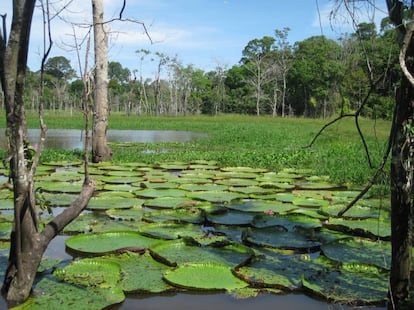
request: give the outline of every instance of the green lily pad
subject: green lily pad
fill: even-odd
[[[154,189],[177,189],[178,187],[178,183],[169,181],[164,181],[166,182],[142,182],[132,183],[133,186],[143,188],[143,189],[147,188]]]
[[[82,188],[83,182],[65,182],[45,181],[41,181],[36,183],[36,187],[41,187],[43,191],[47,192],[58,193],[80,193]]]
[[[115,176],[111,175],[113,176],[104,176],[100,178],[100,181],[102,181],[108,184],[130,184],[136,182],[140,182],[144,180],[142,177],[138,176]]]
[[[62,268],[58,268],[52,273],[58,280],[82,286],[86,286],[106,288],[116,287],[121,279],[121,269],[118,264],[111,262],[107,262],[90,259],[84,259],[76,261]]]
[[[211,183],[207,184],[200,183],[202,184],[193,184],[185,183],[187,184],[182,184],[178,187],[181,189],[183,189],[187,191],[223,191],[228,189],[228,186],[224,185],[215,184]]]
[[[12,210],[14,207],[14,203],[13,199],[6,199],[4,200],[0,200],[0,210]]]
[[[0,222],[0,240],[2,241],[6,241],[10,239],[10,235],[12,230],[13,224],[12,222]]]
[[[74,194],[60,193],[43,193],[44,198],[48,201],[49,205],[57,207],[58,206],[68,206],[72,203],[74,202],[78,195]]]
[[[352,207],[343,215],[343,218],[364,219],[365,218],[378,218],[381,212],[377,209],[362,206],[358,205],[355,205]],[[319,211],[321,213],[330,217],[337,217],[339,212],[343,210],[346,206],[347,205],[339,204],[335,204],[333,205],[329,205],[321,207]]]
[[[37,283],[30,298],[24,303],[12,309],[22,310],[64,309],[62,305],[70,305],[70,309],[88,310],[93,309],[104,309],[124,301],[125,295],[120,287],[110,288],[106,289],[76,286],[68,283],[52,281],[48,278],[44,278],[39,282]]]
[[[112,219],[118,220],[139,221],[141,220],[143,215],[145,211],[143,207],[139,206],[137,206],[127,209],[109,209],[104,212]]]
[[[254,255],[254,252],[246,246],[233,242],[230,243],[223,246],[199,246],[189,245],[184,241],[179,239],[161,243],[150,247],[150,252],[153,257],[163,263],[172,266],[182,265],[191,262],[212,262],[225,264],[229,266],[237,266],[245,263],[251,259]]]
[[[255,287],[268,287],[291,291],[300,289],[302,285],[302,275],[311,269],[322,269],[309,260],[291,259],[282,259],[263,255],[258,257],[254,258],[252,262],[245,266],[235,268],[235,275]]]
[[[70,237],[65,241],[66,247],[68,250],[81,255],[101,255],[126,251],[126,250],[139,252],[143,252],[147,248],[161,241],[155,239],[143,236],[138,233],[130,231],[120,231],[118,232],[110,231],[108,232],[93,234],[88,234],[78,235]]]
[[[239,186],[254,186],[258,185],[258,182],[255,180],[249,179],[235,178],[232,178],[228,179],[223,179],[215,181],[216,185],[217,184],[223,185],[236,187]]]
[[[287,231],[282,227],[277,226],[275,227],[255,229],[257,228],[249,228],[244,236],[244,241],[254,245],[270,247],[291,250],[302,253],[304,252],[308,253],[310,252],[314,252],[320,249],[321,242],[315,238],[312,238],[312,234],[310,231],[309,235],[304,234],[297,231]]]
[[[250,225],[254,218],[254,213],[243,212],[233,211],[229,211],[225,212],[215,212],[207,214],[207,220],[210,222],[214,224],[229,225],[233,225],[245,226]]]
[[[245,198],[246,196],[240,193],[237,193],[225,191],[199,191],[195,192],[189,192],[187,193],[187,197],[189,197],[193,199],[203,200],[215,203],[227,203],[233,200],[238,199]]]
[[[164,274],[164,279],[170,284],[181,288],[203,290],[228,290],[228,291],[246,287],[248,284],[234,276],[229,266],[223,264],[200,262],[193,262],[180,266],[174,270],[166,271]]]
[[[95,258],[100,261],[107,261],[116,263],[120,266],[122,273],[122,277],[120,281],[120,285],[125,293],[161,293],[170,291],[174,289],[163,280],[163,275],[166,271],[171,269],[171,268],[154,260],[149,253],[140,254],[129,252],[118,255],[112,255]]]
[[[90,199],[86,209],[91,210],[96,210],[119,209],[124,209],[131,208],[134,206],[139,206],[142,204],[143,200],[139,199],[132,199],[116,197],[111,197],[107,198],[107,197],[102,198],[98,197],[94,197]]]
[[[373,219],[369,218],[367,219],[351,220],[339,218],[330,218],[327,223],[324,224],[324,226],[330,229],[365,237],[373,238],[378,237],[385,239],[389,239],[391,235],[391,229],[389,221],[385,221],[381,219]]]
[[[186,223],[201,224],[204,220],[204,216],[203,211],[195,207],[191,207],[189,208],[180,208],[150,212],[146,212],[143,216],[143,220],[149,222],[175,221],[181,223]]]
[[[278,201],[289,203],[294,202],[292,201],[296,199],[299,197],[291,193],[278,193],[275,195],[275,199]]]
[[[185,197],[188,192],[187,191],[175,188],[169,189],[163,189],[148,188],[144,189],[135,191],[135,193],[138,197],[145,198],[149,198],[168,197]]]
[[[388,276],[384,274],[378,274],[372,273],[327,271],[303,277],[302,282],[304,288],[314,294],[332,302],[339,303],[343,303],[355,305],[361,305],[384,304],[387,300],[387,296],[389,283]]]
[[[176,207],[188,205],[191,206],[195,205],[200,202],[198,202],[186,197],[160,197],[156,198],[150,199],[144,202],[144,206],[152,208],[171,209]]]
[[[348,264],[357,263],[361,263],[369,265],[374,265],[384,269],[389,269],[391,265],[391,243],[378,240],[379,241],[375,241],[359,238],[349,238],[345,239],[340,239],[321,246],[322,253],[333,260]]]
[[[245,186],[240,187],[236,187],[232,186],[233,187],[229,187],[229,191],[239,192],[240,193],[249,195],[253,194],[260,195],[267,195],[275,193],[273,192],[275,191],[271,190],[258,186],[249,186],[243,187]]]
[[[287,212],[298,208],[293,204],[274,202],[276,201],[259,200],[255,200],[243,200],[226,205],[226,208],[233,210],[244,211],[242,212],[272,213],[270,214]]]
[[[260,215],[256,215],[252,222],[252,226],[256,228],[262,228],[276,226],[280,226],[284,227],[287,231],[292,231],[299,227],[307,229],[315,229],[323,227],[320,220],[316,218],[312,218],[307,216],[298,214],[276,215],[269,216],[265,214]]]
[[[297,198],[292,201],[293,204],[297,206],[304,207],[314,208],[318,208],[329,205],[329,201],[327,200],[311,198]]]
[[[169,222],[167,223],[163,222],[158,223],[151,223],[140,225],[139,232],[143,235],[149,236],[151,237],[163,239],[170,240],[191,236],[197,236],[204,235],[204,233],[200,226],[201,225],[187,224]]]
[[[106,191],[110,191],[123,192],[131,193],[136,190],[136,186],[135,188],[132,184],[103,184],[102,189]]]
[[[267,169],[261,168],[247,167],[243,167],[239,166],[241,167],[224,167],[220,168],[221,171],[228,172],[237,172],[254,173],[263,173],[268,171]]]

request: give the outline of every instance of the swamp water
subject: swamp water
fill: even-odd
[[[94,178],[102,181],[99,190],[84,212],[84,217],[74,221],[67,231],[53,240],[44,257],[63,259],[63,266],[69,265],[74,256],[81,257],[86,255],[73,254],[74,247],[65,250],[65,240],[84,235],[83,230],[98,235],[113,231],[133,231],[158,240],[163,239],[166,244],[176,243],[177,249],[169,252],[168,247],[152,253],[163,256],[166,261],[178,261],[185,258],[176,257],[174,252],[187,249],[191,252],[195,249],[209,248],[209,244],[189,248],[177,242],[182,236],[194,242],[205,242],[206,229],[214,235],[211,239],[237,244],[246,244],[257,251],[262,251],[264,245],[270,251],[259,254],[272,259],[283,257],[297,258],[308,253],[311,260],[320,256],[320,248],[323,243],[317,238],[307,236],[300,244],[289,245],[284,238],[267,239],[267,229],[271,229],[273,235],[288,234],[301,240],[302,232],[296,233],[296,226],[311,230],[314,235],[319,229],[343,227],[334,216],[344,201],[354,196],[355,192],[341,190],[327,181],[294,171],[270,172],[241,167],[220,168],[209,162],[180,163],[174,162],[155,167],[140,164],[121,166],[96,165],[91,168]],[[288,290],[281,294],[263,293],[251,298],[236,298],[228,293],[178,289],[174,292],[129,294],[121,304],[111,306],[110,309],[172,310],[185,309],[209,310],[214,309],[240,310],[256,308],[265,310],[270,309],[300,310],[305,309],[352,309],[361,308],[326,302],[324,298],[309,297],[296,287],[293,294]],[[61,211],[67,204],[67,198],[79,191],[81,179],[82,168],[75,163],[51,163],[40,168],[37,184],[46,190],[45,195],[55,213]],[[358,227],[345,228],[354,232],[344,237],[353,239],[362,231],[364,237],[376,235],[382,239],[387,239],[388,231],[377,231],[378,221],[369,221],[377,217],[378,205],[367,200],[360,211],[350,215],[356,220],[364,222]],[[239,273],[240,278],[253,281],[250,286],[275,287],[273,280],[266,277],[266,273],[273,274],[270,266],[265,274],[257,273],[252,277]],[[282,275],[282,282],[293,281],[288,285],[299,285],[301,272]],[[90,251],[101,251],[93,247],[100,244],[92,240],[88,246]],[[206,256],[219,260],[219,256],[206,251]],[[303,222],[302,215],[318,221]],[[10,213],[4,205],[0,217]],[[326,246],[327,254],[339,250]],[[130,141],[133,133],[121,136]],[[0,299],[0,309],[6,308],[4,301]],[[365,307],[369,309],[385,309],[385,307]],[[56,141],[66,140],[67,133]],[[80,134],[78,130],[74,138],[79,140]],[[350,256],[358,256],[358,253],[350,251]],[[173,212],[187,209],[189,213]],[[10,200],[6,193],[2,200]],[[368,257],[373,255],[367,247]],[[345,259],[346,253],[339,254]],[[77,283],[72,278],[68,282]],[[241,231],[248,232],[244,237]],[[73,143],[69,148],[76,148]],[[131,200],[126,205],[124,200]],[[136,271],[135,276],[142,275]],[[280,226],[284,229],[273,229]],[[356,259],[367,259],[361,256]],[[349,299],[352,304],[352,293]],[[118,138],[118,142],[126,141]]]

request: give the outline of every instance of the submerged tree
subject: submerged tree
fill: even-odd
[[[0,75],[4,98],[7,125],[6,134],[8,138],[8,160],[10,167],[10,178],[12,182],[14,195],[14,222],[11,235],[11,245],[8,265],[2,289],[3,294],[10,305],[19,304],[26,300],[30,294],[37,270],[45,250],[52,239],[83,210],[95,188],[95,184],[86,175],[82,190],[77,199],[63,212],[55,217],[40,231],[38,223],[38,215],[36,209],[34,177],[45,137],[45,127],[41,125],[42,133],[37,152],[30,148],[27,134],[24,95],[26,70],[31,26],[36,0],[13,0],[13,13],[10,32],[7,38],[5,15],[3,17],[3,26],[0,32]]]

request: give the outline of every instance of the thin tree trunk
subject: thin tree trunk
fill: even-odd
[[[107,37],[104,29],[103,8],[103,0],[92,0],[93,17],[94,39],[95,69],[95,85],[94,108],[92,143],[92,162],[98,162],[110,160],[112,156],[112,152],[107,143],[108,113],[108,76]]]

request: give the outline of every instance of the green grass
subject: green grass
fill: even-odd
[[[315,135],[328,120],[295,118],[278,118],[234,115],[171,117],[143,117],[117,114],[109,116],[109,129],[183,130],[207,133],[209,138],[198,139],[187,143],[142,143],[111,145],[114,152],[113,162],[140,162],[151,163],[168,161],[216,160],[221,166],[242,166],[261,167],[276,171],[285,168],[308,168],[320,175],[329,175],[334,181],[351,183],[360,185],[366,184],[376,170],[368,167],[364,149],[352,118],[341,120],[330,127],[319,137],[311,148],[306,148]],[[361,119],[361,126],[370,149],[373,163],[376,167],[381,161],[389,132],[390,122]],[[49,128],[84,128],[83,117],[81,113],[67,114],[46,112],[45,121]],[[80,157],[80,153],[72,151],[45,150],[42,160],[66,160]],[[35,114],[28,114],[28,127],[34,128],[38,127],[38,122]],[[380,182],[388,185],[389,166]]]

